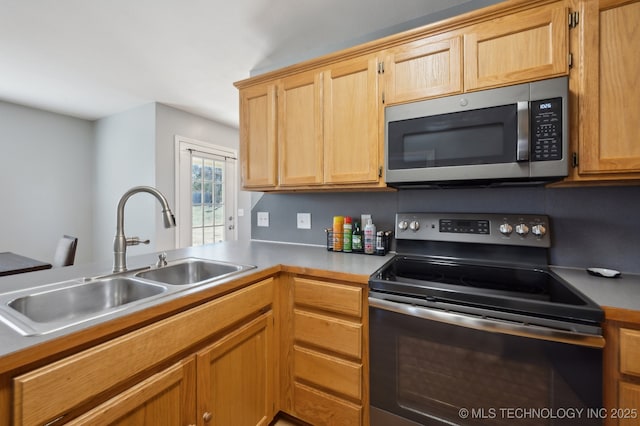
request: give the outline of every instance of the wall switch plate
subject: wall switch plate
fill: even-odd
[[[269,227],[269,212],[257,212],[257,226],[260,227]]]
[[[297,228],[300,229],[311,229],[311,213],[297,213]]]
[[[243,208],[239,208],[237,212],[237,216],[239,217],[243,217],[244,215],[244,210]]]

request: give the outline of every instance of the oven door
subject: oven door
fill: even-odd
[[[502,334],[499,322],[400,303],[371,297],[369,314],[370,326],[371,426],[439,425],[445,424],[476,425],[578,425],[601,424],[600,411],[602,404],[602,339],[585,340],[555,339],[553,332],[536,339],[536,333],[521,333],[508,325],[504,329],[510,334]]]

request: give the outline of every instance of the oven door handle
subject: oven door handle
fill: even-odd
[[[410,316],[488,332],[524,337],[596,348],[603,348],[605,344],[604,338],[600,336],[530,325],[471,316],[463,314],[436,310],[404,303],[400,303],[378,298],[369,297],[369,306],[375,308]]]

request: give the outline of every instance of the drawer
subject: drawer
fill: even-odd
[[[624,328],[620,328],[620,372],[624,374],[640,376],[640,330],[636,330]]]
[[[361,402],[362,396],[362,364],[348,361],[333,357],[300,347],[294,345],[294,378],[303,380],[323,388],[354,399]]]
[[[298,342],[304,342],[310,344],[344,355],[360,359],[362,358],[362,325],[354,322],[333,318],[318,314],[299,310],[294,310],[294,339]]]
[[[357,426],[361,425],[362,413],[362,406],[351,403],[295,382],[293,391],[294,395],[295,416],[305,421],[317,426]]]
[[[304,305],[327,311],[362,318],[362,306],[363,288],[354,286],[350,286],[309,279],[294,277],[294,301],[296,305]]]

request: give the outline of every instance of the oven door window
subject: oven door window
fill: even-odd
[[[370,309],[371,406],[419,424],[510,425],[579,425],[600,424],[601,419],[588,417],[588,408],[595,412],[602,406],[602,350],[528,338],[485,332],[413,317],[375,308]],[[564,413],[576,414],[576,418],[551,419]],[[371,426],[379,425],[372,413]]]
[[[399,121],[393,121],[388,124],[388,163],[390,169],[403,169],[506,163],[516,162],[517,121],[517,104],[459,112]]]

